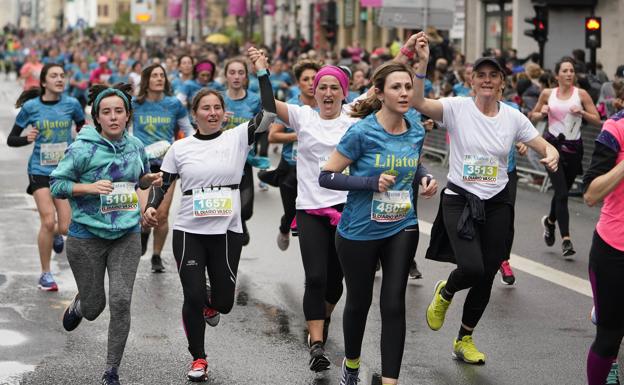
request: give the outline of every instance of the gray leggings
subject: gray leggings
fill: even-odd
[[[107,366],[119,367],[129,332],[131,318],[130,311],[133,286],[141,253],[140,237],[139,233],[129,233],[119,238],[112,240],[97,238],[85,239],[72,237],[68,237],[66,245],[67,255],[80,295],[80,309],[83,316],[88,320],[93,321],[101,314],[106,305],[106,295],[104,285],[104,273],[108,270],[109,284],[109,296],[110,318],[108,340]]]

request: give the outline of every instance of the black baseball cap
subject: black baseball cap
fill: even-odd
[[[488,57],[482,57],[476,60],[473,65],[473,70],[476,70],[475,71],[481,66],[485,64],[490,64],[503,74],[503,77],[506,73],[506,72],[503,68],[498,60],[494,57]]]

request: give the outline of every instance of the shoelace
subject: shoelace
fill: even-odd
[[[347,385],[356,385],[360,382],[359,375],[359,371],[357,372],[351,372],[344,368],[343,371],[343,376],[344,384]]]
[[[207,306],[204,308],[203,314],[205,318],[210,318],[214,317],[220,313],[214,309],[211,308]]]
[[[513,271],[511,269],[508,261],[504,261],[501,265],[501,268],[504,276],[509,276],[513,275]]]
[[[476,347],[471,336],[467,336],[466,340],[462,340],[462,349],[464,353],[480,353]]]
[[[192,362],[191,369],[193,371],[206,371],[208,365],[206,360],[199,359]]]
[[[438,294],[442,300],[443,301],[436,301],[433,308],[433,312],[434,312],[436,316],[440,316],[444,315],[450,303],[451,302],[446,301],[441,295],[442,294]]]

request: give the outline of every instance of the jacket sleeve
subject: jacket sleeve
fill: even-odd
[[[74,184],[79,182],[81,172],[78,166],[80,164],[79,159],[79,146],[77,146],[78,142],[76,142],[67,148],[64,156],[50,176],[50,185],[51,193],[54,198],[65,199],[69,198],[73,196],[73,188]]]

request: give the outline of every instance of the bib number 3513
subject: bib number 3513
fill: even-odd
[[[377,192],[373,194],[373,197],[371,207],[371,220],[378,222],[395,222],[404,219],[407,215],[412,206],[409,191],[405,190],[399,191],[389,191],[382,193]]]

